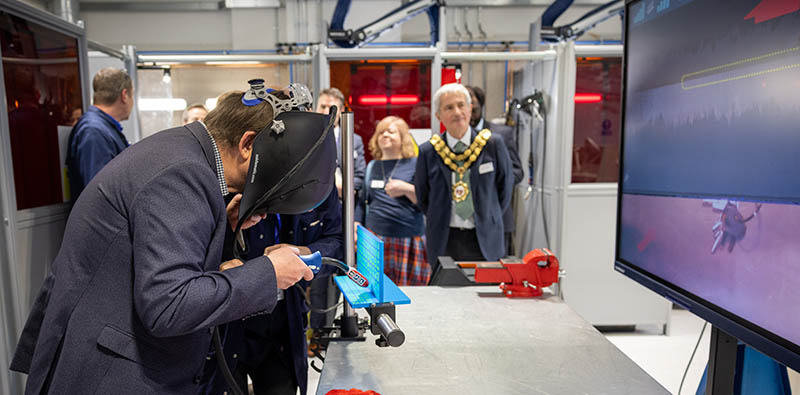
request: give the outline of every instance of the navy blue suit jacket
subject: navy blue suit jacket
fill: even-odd
[[[12,370],[28,373],[26,394],[38,394],[49,388],[49,393],[90,394],[188,394],[195,393],[211,337],[209,327],[275,308],[277,285],[273,266],[268,258],[261,256],[235,269],[219,272],[227,222],[226,209],[215,170],[212,140],[199,122],[160,132],[127,149],[104,167],[88,185],[74,206],[68,221],[62,246],[26,323],[11,366]]]
[[[109,162],[130,145],[122,133],[118,122],[95,106],[91,106],[84,115],[80,118],[71,131],[68,142],[68,151],[66,163],[68,171],[72,201],[76,201],[82,191],[95,175]]]
[[[473,217],[480,249],[486,261],[497,260],[505,255],[503,211],[510,203],[513,184],[513,178],[508,151],[501,137],[493,134],[478,157],[470,168],[470,193],[473,199],[474,211]],[[418,204],[426,215],[426,238],[427,254],[430,265],[435,270],[440,256],[445,252],[449,235],[452,202],[451,181],[452,170],[444,164],[430,142],[426,142],[419,146],[419,154],[414,182]],[[493,170],[480,174],[479,168],[485,164]],[[478,133],[470,129],[473,141]]]
[[[492,133],[502,137],[508,151],[511,162],[513,175],[513,185],[516,185],[523,180],[524,174],[518,152],[516,138],[513,128],[509,126],[496,124],[484,120],[484,126],[489,129]],[[507,233],[515,231],[515,222],[513,214],[513,209],[510,203],[506,208],[503,213],[504,231]],[[512,188],[512,196],[513,194],[513,186]]]
[[[323,256],[343,260],[342,209],[335,188],[326,200],[318,207],[310,212],[297,215],[282,215],[279,242],[308,247],[312,252],[319,251]],[[258,366],[266,351],[260,342],[268,331],[270,315],[260,315],[226,324],[224,336],[224,352],[231,371],[235,370],[236,364],[241,361],[252,366]],[[305,330],[308,326],[307,315],[309,310],[304,298],[303,290],[294,286],[285,291],[285,298],[289,336],[289,345],[296,379],[302,395],[306,395],[308,378],[307,344]],[[245,231],[249,251],[247,257],[255,257],[263,253],[264,249],[274,244],[275,217],[270,215],[267,219]],[[202,394],[219,394],[230,390],[224,378],[217,368],[216,357],[212,349],[206,364]],[[319,277],[334,274],[334,269],[329,266],[324,266],[315,276]],[[307,287],[308,282],[302,280],[297,284],[303,288]]]

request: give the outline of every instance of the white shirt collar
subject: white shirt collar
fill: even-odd
[[[454,138],[450,133],[445,133],[448,146],[452,149],[454,149],[457,142],[460,141],[469,147],[471,140],[472,129],[468,128],[465,134],[459,139]]]

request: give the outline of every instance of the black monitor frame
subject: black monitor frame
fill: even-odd
[[[720,329],[781,363],[795,370],[800,370],[800,345],[791,342],[745,319],[682,288],[636,266],[620,258],[621,225],[625,152],[625,124],[626,116],[628,53],[628,39],[630,18],[628,16],[631,5],[645,0],[626,0],[623,22],[623,43],[624,49],[622,69],[622,87],[619,179],[618,183],[615,270],[648,288],[676,304],[686,309]]]

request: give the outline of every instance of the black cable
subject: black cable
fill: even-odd
[[[212,337],[215,350],[217,357],[218,367],[222,372],[225,379],[234,395],[244,395],[242,391],[239,387],[228,366],[225,360],[220,336],[218,326],[214,326],[212,333]]]
[[[700,343],[708,323],[709,322],[705,321],[700,334],[689,361],[684,372],[682,377],[677,395],[680,395],[684,382],[693,359]]]
[[[334,310],[343,305],[343,301],[342,301],[328,308],[320,309],[312,308],[309,306],[310,311],[314,313],[319,313],[324,314]]]
[[[543,120],[542,123],[542,135],[543,143],[541,161],[541,177],[540,200],[542,212],[543,227],[545,239],[546,247],[550,249],[549,229],[544,197],[546,159],[547,147],[547,115],[543,108],[542,110],[543,114],[540,114]]]
[[[310,296],[297,282],[294,286],[298,288],[301,292],[303,296],[303,300],[307,307],[308,307],[310,312],[323,314],[334,310],[343,304],[344,301],[338,303],[330,307],[321,309],[313,308],[311,303]]]
[[[319,338],[312,337],[311,341],[308,348],[314,355],[314,357],[319,359],[324,365],[325,357],[319,352],[327,350],[322,350],[322,346]],[[322,368],[318,367],[313,363],[317,361],[312,360],[310,365],[313,369],[319,373],[322,373]],[[316,345],[316,347],[311,347],[312,344]]]

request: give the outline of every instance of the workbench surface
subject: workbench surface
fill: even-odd
[[[470,287],[401,287],[411,299],[411,304],[397,307],[397,323],[406,335],[406,342],[398,348],[378,348],[374,342],[376,336],[367,333],[367,342],[330,342],[317,393],[322,395],[333,389],[350,389],[375,390],[383,395],[462,394],[670,394],[666,390],[563,302],[552,296],[534,299],[508,299],[502,296],[497,286]],[[357,310],[361,317],[367,313],[363,310]]]

